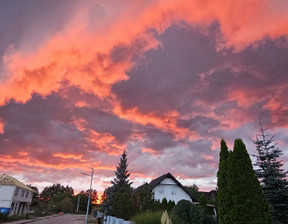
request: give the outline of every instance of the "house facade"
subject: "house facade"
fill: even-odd
[[[193,203],[197,202],[196,198],[186,190],[183,186],[171,173],[167,173],[167,174],[161,176],[151,181],[149,185],[150,185],[154,194],[154,199],[157,200],[161,201],[165,198],[166,198],[168,202],[169,200],[174,201],[176,205],[180,200],[187,200]]]
[[[10,176],[6,174],[2,174],[1,176],[0,174],[0,213],[6,213],[10,215],[24,215],[28,213],[30,209],[30,206],[32,201],[33,195],[35,191],[26,185],[15,178]]]

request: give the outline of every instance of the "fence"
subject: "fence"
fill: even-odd
[[[94,215],[94,216],[99,217],[104,217],[104,220],[103,224],[133,224],[135,223],[128,221],[124,221],[126,220],[115,217],[111,216],[107,215],[109,216],[104,216],[104,214],[98,211],[97,210],[95,214],[93,211]]]

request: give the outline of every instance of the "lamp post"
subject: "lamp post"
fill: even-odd
[[[94,168],[90,168],[92,169],[91,175],[86,173],[80,172],[83,174],[91,177],[90,188],[88,199],[87,208],[86,213],[85,224],[87,224],[89,209],[91,195],[92,187],[92,182],[93,178]]]

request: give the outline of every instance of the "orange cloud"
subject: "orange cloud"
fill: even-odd
[[[87,138],[89,142],[92,147],[96,147],[99,150],[107,153],[110,155],[121,155],[126,148],[126,144],[120,144],[112,134],[108,133],[99,133],[93,130],[89,130],[89,137]]]
[[[147,148],[142,148],[142,152],[146,152],[153,155],[158,155],[162,153],[159,151],[153,150],[155,149]]]
[[[58,160],[56,164],[54,161],[48,160],[44,162],[37,159],[35,159],[25,156],[23,156],[27,154],[24,152],[20,152],[21,157],[16,157],[12,155],[5,155],[1,156],[0,160],[0,164],[2,164],[4,168],[5,167],[14,167],[14,165],[19,168],[20,164],[32,169],[43,170],[52,168],[57,170],[61,170],[74,168],[81,169],[86,169],[88,164],[96,170],[115,170],[115,166],[107,166],[101,165],[101,162],[97,162],[93,161],[94,162],[84,161],[82,162],[79,157],[79,156],[71,154],[57,153],[53,155],[57,157],[62,159]]]
[[[135,123],[138,123],[144,125],[150,124],[164,131],[165,132],[169,132],[174,134],[176,138],[177,139],[189,136],[189,137],[193,138],[191,137],[196,134],[188,131],[188,129],[178,127],[177,122],[179,115],[177,111],[170,111],[163,114],[158,114],[155,112],[143,113],[136,107],[128,109],[123,108],[121,105],[116,105],[113,110],[114,113],[121,118],[123,118],[131,121]]]
[[[216,19],[219,23],[226,41],[222,43],[226,46],[233,46],[236,50],[241,49],[249,44],[261,39],[265,36],[269,36],[273,38],[288,34],[288,16],[287,12],[288,6],[287,1],[256,0],[246,1],[239,0],[231,1],[224,0],[220,1],[212,0],[199,1],[177,0],[163,1],[159,0],[154,2],[139,1],[135,2],[130,1],[117,3],[117,7],[112,4],[116,2],[107,1],[100,4],[106,11],[107,17],[92,26],[88,26],[87,15],[90,9],[91,5],[82,8],[64,30],[46,42],[34,52],[24,52],[19,49],[6,54],[3,58],[9,77],[6,81],[0,84],[0,105],[13,98],[18,102],[25,102],[31,98],[31,94],[36,93],[45,96],[59,89],[63,81],[68,81],[69,85],[74,85],[86,91],[94,94],[102,98],[109,95],[111,86],[116,83],[128,79],[126,73],[134,66],[132,60],[133,55],[157,47],[158,43],[153,36],[144,31],[150,28],[155,28],[161,33],[173,23],[184,19],[189,23],[197,23],[207,25]],[[138,39],[142,41],[138,41],[137,49],[127,54],[124,60],[117,63],[110,58],[110,51],[119,44],[130,46]]]
[[[64,159],[72,159],[79,160],[81,159],[83,155],[82,154],[78,155],[80,154],[68,154],[60,153],[56,153],[52,155],[55,157],[58,157]]]
[[[1,118],[0,119],[0,134],[3,134],[4,132],[4,124]]]

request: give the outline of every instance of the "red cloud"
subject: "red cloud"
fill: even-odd
[[[128,79],[126,72],[133,67],[132,56],[157,46],[158,42],[152,36],[144,32],[150,28],[156,28],[159,32],[163,31],[174,22],[185,20],[190,23],[208,24],[215,20],[219,22],[225,39],[225,46],[232,46],[236,49],[241,49],[249,44],[266,36],[277,37],[288,34],[288,16],[287,11],[288,3],[284,1],[273,1],[253,0],[248,2],[240,0],[234,1],[224,1],[209,0],[203,1],[173,0],[171,1],[159,1],[148,4],[144,1],[137,1],[137,4],[123,3],[118,5],[118,9],[112,6],[112,2],[103,3],[103,7],[106,11],[107,16],[103,20],[103,24],[97,23],[92,26],[87,26],[88,20],[84,17],[89,11],[89,5],[77,14],[64,30],[46,42],[35,52],[26,53],[19,50],[14,53],[5,55],[3,59],[10,77],[1,85],[0,104],[4,104],[8,99],[14,99],[19,102],[25,102],[31,98],[31,94],[38,93],[44,96],[58,90],[62,82],[66,81],[70,84],[101,97],[109,96],[111,86],[116,83]],[[127,55],[125,60],[117,63],[110,58],[110,51],[117,45],[123,43],[130,45],[137,39],[141,40],[142,44],[138,50]]]

